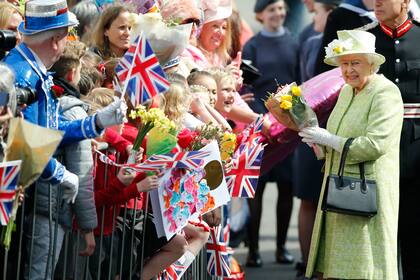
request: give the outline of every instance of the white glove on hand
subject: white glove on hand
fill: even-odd
[[[79,183],[79,179],[77,175],[66,170],[65,170],[61,184],[63,188],[63,199],[68,203],[74,203],[78,193]]]
[[[99,123],[97,124],[102,128],[106,128],[111,126],[118,125],[124,123],[127,110],[127,106],[125,102],[121,99],[117,99],[106,107],[98,111],[96,115]]]
[[[307,128],[303,128],[299,133],[299,137],[300,135],[303,139],[301,140],[311,146],[311,144],[319,144],[324,146],[328,146],[332,148],[337,151],[341,152],[340,149],[340,142],[342,138],[342,137],[332,134],[325,129],[318,127],[305,127]]]

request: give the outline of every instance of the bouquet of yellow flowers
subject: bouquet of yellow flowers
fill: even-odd
[[[282,87],[279,87],[276,93],[270,93],[265,103],[266,108],[270,111],[276,120],[292,130],[298,131],[305,127],[309,127],[318,126],[318,120],[315,113],[307,103],[303,96],[301,87],[297,86],[296,82]],[[313,148],[318,159],[325,157],[323,151],[318,145],[314,145]]]
[[[140,105],[130,112],[130,118],[135,119],[140,119],[140,124],[138,128],[138,133],[136,137],[135,141],[133,145],[133,150],[138,152],[144,139],[148,132],[154,128],[160,132],[165,135],[169,134],[172,135],[176,135],[176,126],[174,122],[168,119],[162,110],[158,108],[154,108],[147,110],[145,106]],[[129,163],[134,157],[135,152],[130,154]]]
[[[298,131],[304,127],[317,126],[318,122],[315,112],[307,104],[302,94],[302,89],[294,83],[283,87],[279,87],[276,93],[270,93],[264,104],[267,108],[280,123],[293,130]]]

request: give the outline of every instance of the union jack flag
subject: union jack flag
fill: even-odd
[[[180,261],[178,259],[176,262],[172,264],[163,271],[158,274],[157,279],[158,280],[175,280],[180,279],[185,272],[188,268],[187,266],[182,265]]]
[[[246,127],[242,133],[242,137],[238,145],[239,146],[244,143],[248,143],[248,145],[257,144],[261,142],[263,137],[261,133],[262,131],[264,121],[264,117],[260,114],[255,121]]]
[[[118,167],[122,167],[129,168],[137,172],[141,172],[154,171],[161,169],[162,169],[162,165],[158,164],[149,163],[129,164],[119,164],[117,163],[101,152],[97,150],[94,151],[98,154],[98,159],[105,164],[114,166]]]
[[[0,221],[1,225],[5,226],[9,223],[9,218],[11,214],[15,197],[16,191],[17,186],[18,186],[21,162],[20,160],[1,163],[0,166]]]
[[[248,145],[247,143],[243,143],[235,153],[234,157],[232,162],[233,166],[230,172],[226,175],[226,180],[228,188],[232,197],[236,197],[253,198],[255,195],[255,190],[257,186],[262,158],[264,150],[264,147],[262,143]]]
[[[138,36],[134,42],[129,48],[118,64],[115,69],[116,74],[121,82],[124,83],[124,92],[127,93],[131,102],[134,107],[140,104],[142,104],[159,94],[164,93],[168,90],[170,84],[166,78],[162,68],[160,65],[158,60],[144,34],[143,33]]]
[[[174,154],[154,155],[149,158],[145,161],[145,164],[163,165],[161,167],[172,168],[181,168],[196,169],[202,166],[205,158],[210,155],[210,152],[204,151],[192,151],[188,152],[182,151]]]
[[[223,233],[224,239],[226,244],[229,244],[230,236],[230,218],[227,218],[226,221],[226,223],[223,229]]]
[[[227,251],[227,246],[223,236],[223,227],[220,225],[210,229],[210,234],[209,238],[207,242],[207,259],[208,261],[207,266],[207,270],[209,274],[214,276],[229,277],[231,273],[229,258],[229,254]]]

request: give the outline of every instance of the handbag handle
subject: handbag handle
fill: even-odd
[[[338,174],[341,182],[344,172],[344,167],[346,159],[349,149],[350,146],[354,139],[355,138],[348,138],[345,143],[343,149],[340,161],[339,169]]]
[[[349,148],[352,143],[354,139],[355,138],[348,138],[345,143],[340,161],[339,169],[338,174],[339,178],[338,187],[341,188],[343,184],[343,181],[344,167]],[[364,169],[364,164],[362,161],[360,164],[359,162],[359,167],[360,177],[362,181],[361,190],[362,192],[366,192],[367,189],[365,176]]]

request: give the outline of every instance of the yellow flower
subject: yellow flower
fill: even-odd
[[[336,54],[339,54],[343,52],[343,47],[339,45],[333,48],[333,52]]]
[[[285,95],[281,95],[281,101],[287,101],[291,102],[292,100],[292,96],[288,94],[283,94]]]
[[[129,115],[130,118],[134,120],[135,119],[137,118],[137,112],[135,110],[131,110],[130,114]]]
[[[298,86],[293,85],[291,88],[291,91],[293,95],[298,97],[301,96],[301,88]]]
[[[227,160],[232,156],[236,146],[236,136],[234,133],[224,132],[220,145],[221,157],[222,160]]]
[[[280,108],[287,110],[290,110],[292,107],[292,102],[285,100],[283,100],[280,104]]]

